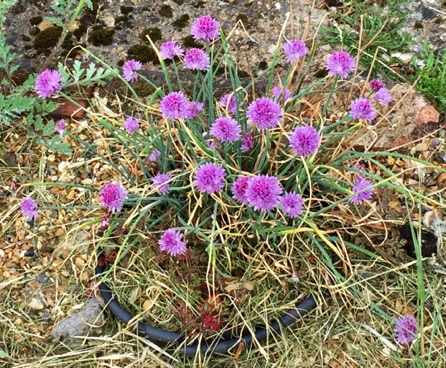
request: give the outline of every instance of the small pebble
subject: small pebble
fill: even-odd
[[[436,180],[439,187],[440,186],[442,188],[446,186],[446,173],[442,172],[444,173],[439,174],[439,175]]]
[[[35,255],[35,251],[33,247],[32,247],[28,249],[23,253],[24,258],[25,257],[31,257]]]
[[[40,284],[44,284],[49,281],[49,276],[45,275],[47,274],[42,273],[36,276],[36,281],[40,283]]]
[[[423,142],[424,143],[420,143],[416,145],[416,151],[420,152],[424,152],[428,150],[429,148],[428,144]]]
[[[45,306],[43,302],[38,298],[32,298],[32,299],[28,305],[32,310],[40,310],[44,309]]]
[[[12,192],[6,190],[0,193],[0,197],[8,197],[11,193]]]
[[[436,138],[434,139],[430,142],[430,146],[432,147],[436,147],[442,143],[443,143],[444,140],[440,138]]]

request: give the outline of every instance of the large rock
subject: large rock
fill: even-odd
[[[78,312],[63,320],[54,326],[52,332],[52,336],[56,338],[67,337],[86,336],[98,330],[102,326],[104,318],[102,313],[103,309],[96,297],[88,299],[84,308],[82,311]]]

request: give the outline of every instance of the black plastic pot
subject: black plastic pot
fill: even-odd
[[[231,351],[234,351],[241,343],[245,346],[250,346],[255,339],[260,342],[266,339],[271,330],[278,332],[283,328],[288,327],[311,311],[316,308],[317,304],[314,296],[309,296],[304,301],[297,303],[294,308],[289,310],[285,313],[277,320],[271,322],[268,328],[264,327],[257,329],[254,334],[248,333],[237,336],[230,334],[223,334],[219,340],[205,341],[198,344],[194,344],[183,347],[180,351],[187,356],[194,356],[198,351],[216,354],[227,354]],[[154,327],[142,322],[138,322],[137,330],[148,338],[159,342],[168,343],[179,344],[184,341],[184,334],[170,331]],[[107,307],[114,316],[125,323],[128,323],[134,316],[122,307],[114,297],[112,291],[106,283],[103,282],[99,284],[99,289]],[[104,256],[99,255],[95,273],[99,277],[107,268],[107,264]],[[338,257],[333,258],[333,264],[339,261]]]

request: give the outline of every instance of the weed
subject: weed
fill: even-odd
[[[437,55],[430,49],[428,43],[423,43],[423,50],[421,56],[421,60],[415,57],[412,63],[416,73],[412,80],[414,81],[418,80],[415,88],[422,93],[428,99],[433,102],[438,111],[444,113],[446,110],[446,49],[441,52]]]

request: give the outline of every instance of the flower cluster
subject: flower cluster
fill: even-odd
[[[250,132],[246,132],[242,139],[241,151],[243,152],[247,152],[254,147],[254,141]]]
[[[191,101],[188,108],[188,111],[185,117],[187,119],[192,119],[198,117],[201,112],[203,108],[203,103],[199,102]]]
[[[287,62],[292,63],[296,61],[297,60],[301,59],[306,55],[307,55],[309,51],[304,42],[300,40],[290,40],[282,46],[285,56]]]
[[[192,25],[191,32],[195,40],[203,40],[208,42],[219,38],[218,29],[219,31],[219,22],[211,17],[210,15],[205,15],[195,20]]]
[[[184,60],[185,67],[192,70],[196,70],[205,71],[209,68],[210,64],[210,59],[208,54],[202,50],[197,48],[192,48],[187,51]]]
[[[172,40],[173,41],[168,41],[163,43],[160,48],[160,54],[162,59],[164,60],[173,59],[176,57],[182,57],[184,54],[184,50],[177,42]]]
[[[269,211],[276,207],[279,202],[282,189],[279,182],[276,177],[272,176],[264,175],[259,175],[252,178],[248,181],[248,185],[245,193],[248,203],[251,206],[256,210],[265,211]]]
[[[272,94],[274,98],[278,101],[285,101],[291,98],[292,96],[291,91],[283,86],[277,85],[272,90]]]
[[[299,216],[303,209],[303,201],[301,196],[294,192],[286,193],[281,197],[282,188],[277,178],[273,176],[263,175],[259,175],[254,177],[240,176],[233,184],[231,188],[234,199],[241,203],[252,207],[257,211],[271,211],[277,206],[282,207],[282,211],[284,214],[294,218]]]
[[[190,145],[177,145],[181,148],[194,150],[192,155],[183,155],[187,160],[175,159],[176,166],[172,167],[170,147],[163,149],[163,160],[159,160],[162,153],[156,149],[149,156],[151,172],[159,172],[151,177],[151,188],[162,196],[159,200],[174,200],[167,196],[174,172],[187,163],[189,171],[194,164],[188,158],[203,160],[192,173],[191,185],[178,184],[170,193],[177,195],[182,188],[192,187],[192,191],[201,194],[200,201],[223,200],[229,198],[224,191],[227,182],[235,202],[251,211],[268,212],[272,217],[276,211],[281,222],[284,216],[295,220],[302,215],[305,207],[304,198],[296,191],[297,183],[302,183],[278,168],[276,176],[268,171],[268,159],[278,154],[285,163],[282,167],[297,167],[296,178],[302,165],[318,165],[317,151],[321,150],[324,125],[314,121],[312,125],[295,126],[299,118],[298,103],[300,95],[293,96],[293,92],[280,81],[263,96],[250,100],[243,95],[240,88],[230,91],[218,100],[219,109],[211,106],[213,97],[199,92],[202,101],[191,101],[182,90],[170,91],[160,99],[159,110],[164,120],[182,119],[187,127],[192,127],[190,131]],[[219,53],[209,53],[219,37],[219,23],[208,14],[193,21],[191,32],[195,40],[206,41],[206,51],[200,48],[183,49],[176,41],[172,40],[162,43],[159,54],[164,61],[178,58],[185,69],[207,72],[211,66],[211,56],[217,58]],[[351,101],[349,115],[350,119],[372,121],[378,116],[371,102],[386,105],[393,99],[382,81],[373,80],[370,85],[374,92],[374,97],[366,98],[361,97]],[[344,79],[355,72],[356,63],[354,58],[345,51],[337,51],[327,57],[326,66],[329,75]],[[123,185],[112,183],[104,186],[100,193],[100,203],[111,213],[121,210],[124,201],[129,196]],[[180,231],[170,228],[161,235],[158,242],[160,251],[175,256],[186,253],[186,244]],[[308,55],[309,49],[302,40],[294,39],[282,44],[283,55],[291,70],[295,69],[297,63]],[[353,204],[357,205],[371,199],[374,193],[373,182],[365,177],[365,173],[360,173],[354,182],[349,200]],[[134,60],[128,60],[123,67],[124,78],[130,82],[136,81],[142,64]],[[131,134],[139,130],[139,120],[129,116],[122,125]],[[160,147],[180,143],[161,139],[155,142]],[[214,150],[200,157],[203,143]],[[232,149],[252,153],[234,157]],[[208,73],[205,77],[199,74],[196,80],[207,84]],[[169,121],[162,121],[159,126],[163,124],[180,129]],[[208,116],[202,113],[204,105],[211,112]],[[264,131],[269,129],[275,129],[270,135]],[[329,145],[331,137],[327,137],[325,145]],[[282,132],[292,125],[292,131]],[[251,167],[251,173],[241,174]],[[290,100],[297,102],[293,107]],[[255,148],[255,141],[261,143]],[[250,165],[243,166],[246,161]],[[27,212],[33,214],[32,209]]]
[[[373,186],[372,188],[373,183],[372,182],[361,175],[361,176],[356,180],[352,190],[353,194],[354,195],[350,198],[350,202],[356,205],[361,203],[372,198],[374,191]]]
[[[142,68],[142,64],[140,62],[133,59],[130,59],[125,62],[123,66],[123,75],[126,80],[130,82],[135,82],[138,78],[138,76],[137,71],[138,71]]]
[[[240,139],[241,135],[241,128],[237,121],[231,118],[227,117],[217,118],[211,128],[210,134],[222,142],[234,142]]]
[[[261,130],[264,130],[278,126],[282,119],[282,111],[280,106],[276,102],[269,98],[263,97],[265,98],[259,98],[253,101],[248,107],[247,116],[251,121],[254,124]]]
[[[38,216],[38,212],[37,208],[38,208],[36,201],[32,198],[31,197],[27,197],[22,200],[21,205],[21,210],[24,216],[28,216],[30,219],[34,219],[35,220]]]
[[[385,88],[380,88],[376,93],[374,97],[374,100],[380,104],[385,106],[385,105],[389,104],[392,100],[392,96],[389,90]]]
[[[316,152],[319,147],[321,140],[320,136],[316,129],[311,126],[297,127],[294,132],[290,135],[289,143],[295,154],[299,156],[307,156],[312,155]]]
[[[171,92],[162,99],[160,103],[160,110],[162,114],[163,118],[175,120],[176,119],[193,119],[199,115],[203,107],[203,103],[200,102],[190,101],[188,99],[182,92]]]
[[[294,192],[289,192],[291,193],[287,193],[280,198],[279,204],[282,208],[283,213],[289,216],[294,218],[299,216],[301,213],[303,209],[303,201],[302,197],[298,194]]]
[[[139,120],[135,118],[131,117],[129,117],[124,121],[123,125],[126,130],[130,133],[132,134],[136,132],[136,131],[139,127]]]
[[[190,110],[190,102],[182,92],[171,92],[162,99],[160,103],[160,110],[163,116],[163,118],[167,119],[169,118],[173,120],[176,119],[184,119],[189,116]]]
[[[148,156],[149,161],[154,162],[158,161],[158,160],[161,156],[161,152],[157,149],[155,149],[149,156],[149,158]]]
[[[174,229],[169,229],[164,232],[159,241],[159,250],[165,252],[172,256],[176,256],[185,253],[187,249],[185,242],[182,241],[183,235],[178,231]]]
[[[54,130],[59,133],[61,139],[62,138],[63,138],[65,134],[66,124],[64,119],[62,119],[56,122]]]
[[[237,113],[238,105],[235,96],[232,94],[225,94],[219,101],[219,103],[223,108],[228,110],[228,112],[235,115]]]
[[[385,106],[391,102],[392,102],[392,96],[390,92],[385,86],[384,82],[381,80],[377,79],[373,79],[370,81],[370,85],[371,89],[375,92],[374,100],[378,103],[384,106]]]
[[[242,176],[237,179],[233,184],[231,188],[233,195],[234,198],[239,202],[243,204],[247,204],[248,200],[246,195],[246,191],[248,187],[248,183],[250,178],[246,176]]]
[[[60,91],[61,87],[62,80],[62,76],[59,71],[55,70],[46,70],[39,74],[36,80],[35,88],[38,94],[42,98],[49,98],[54,94]]]
[[[374,92],[378,92],[381,88],[385,87],[385,85],[383,81],[382,80],[372,79],[370,82],[370,86]]]
[[[328,57],[326,63],[326,68],[330,75],[339,77],[345,79],[349,73],[355,71],[355,61],[353,57],[349,55],[346,51],[338,51],[340,52],[335,52]]]
[[[402,345],[407,345],[414,341],[416,337],[418,329],[417,328],[417,322],[415,318],[412,314],[407,314],[402,317],[396,319],[396,324],[395,329],[397,342]]]
[[[169,188],[168,183],[172,178],[171,174],[167,173],[163,174],[164,173],[159,173],[156,175],[151,179],[154,186],[154,187],[158,189],[160,193],[164,195],[168,193]]]
[[[371,101],[366,98],[358,98],[351,102],[350,110],[349,115],[354,119],[363,119],[369,122],[373,121],[376,116],[376,112],[372,106]]]
[[[120,184],[116,183],[109,183],[102,188],[100,192],[100,201],[101,205],[113,213],[116,211],[120,211],[124,200],[127,199],[128,194],[126,189]]]
[[[200,192],[211,194],[221,191],[224,185],[224,179],[226,175],[224,168],[221,165],[212,163],[207,163],[202,165],[196,170],[194,183]]]

